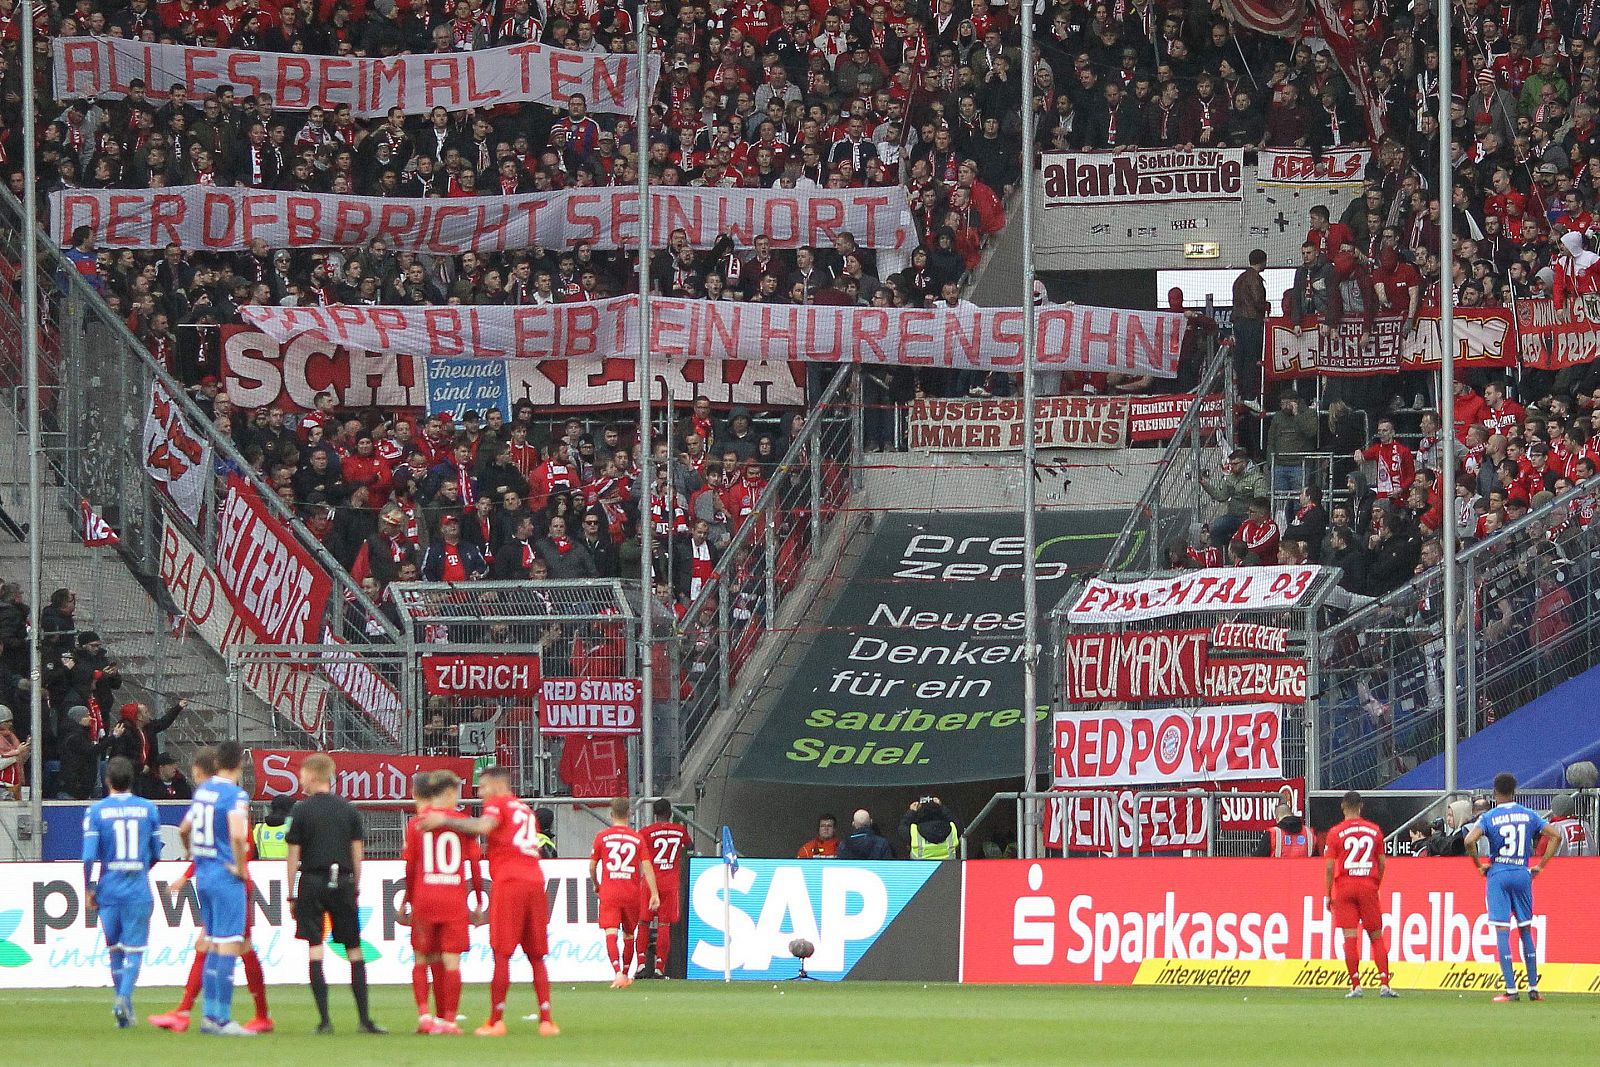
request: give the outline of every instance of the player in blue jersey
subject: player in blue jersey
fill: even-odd
[[[1538,813],[1515,802],[1517,779],[1509,773],[1501,773],[1494,778],[1494,807],[1482,814],[1465,837],[1466,854],[1487,880],[1487,909],[1491,926],[1496,930],[1498,956],[1505,983],[1505,992],[1493,998],[1497,1004],[1519,1000],[1512,963],[1511,927],[1518,926],[1531,1001],[1541,1000],[1533,926],[1532,880],[1557,852],[1562,832],[1548,824]],[[1541,836],[1551,839],[1541,859],[1530,868],[1529,864]],[[1479,861],[1478,841],[1487,841],[1487,865]]]
[[[202,991],[205,1014],[200,1033],[218,1036],[255,1036],[231,1017],[235,967],[245,945],[249,900],[244,867],[249,847],[248,796],[239,788],[244,749],[236,741],[225,741],[215,748],[216,773],[195,790],[192,803],[180,827],[180,835],[195,865],[194,882],[200,908],[201,923],[210,948],[203,968]]]
[[[84,816],[82,857],[87,900],[97,911],[109,954],[114,992],[113,1014],[120,1029],[134,1025],[131,998],[147,946],[153,903],[149,872],[160,853],[160,818],[153,802],[133,795],[134,766],[125,756],[109,760],[106,777],[109,795],[91,805]]]

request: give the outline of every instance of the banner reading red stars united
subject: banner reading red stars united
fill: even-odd
[[[633,116],[637,99],[637,60],[630,54],[591,54],[530,43],[479,51],[395,56],[387,59],[328,56],[158,44],[118,37],[59,37],[53,40],[54,97],[58,100],[126,97],[133,79],[143,80],[148,98],[164,101],[172,84],[183,84],[191,101],[198,102],[227,84],[240,98],[267,93],[278,110],[299,111],[349,104],[356,118],[384,117],[395,106],[409,115],[422,115],[439,105],[453,111],[529,102],[564,108],[572,95],[584,95],[590,112]],[[652,92],[660,70],[660,58],[651,56],[646,76]]]
[[[629,187],[585,188],[508,196],[453,198],[388,198],[192,185],[157,189],[75,189],[51,193],[52,231],[58,244],[67,245],[78,226],[89,226],[99,247],[153,249],[175,243],[190,249],[233,250],[262,238],[273,248],[353,247],[384,239],[392,250],[457,255],[470,251],[566,247],[582,242],[602,251],[636,246],[639,217],[637,192]],[[831,245],[837,235],[849,232],[862,247],[907,251],[917,239],[903,186],[866,189],[818,190],[660,188],[652,191],[652,232],[662,235],[682,229],[692,247],[709,249],[721,235],[732,235],[738,247],[747,248],[762,235],[777,249]]]
[[[650,349],[676,359],[795,361],[1016,371],[1023,363],[1023,315],[1035,314],[1037,326],[1036,368],[1175,376],[1184,332],[1183,314],[1072,305],[1037,310],[1017,308],[869,308],[656,298],[651,300]],[[243,319],[280,343],[304,336],[350,348],[404,355],[580,359],[599,355],[628,358],[638,351],[637,296],[552,305],[243,307]]]

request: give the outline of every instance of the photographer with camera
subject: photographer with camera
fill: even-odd
[[[908,854],[911,859],[942,861],[957,858],[959,853],[960,831],[953,817],[937,796],[923,796],[914,801],[901,819],[900,832],[908,840]]]

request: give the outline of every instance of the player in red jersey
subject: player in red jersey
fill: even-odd
[[[671,821],[672,809],[670,801],[660,797],[654,802],[653,813],[656,821],[639,832],[645,846],[646,861],[654,873],[654,883],[659,902],[655,907],[649,906],[647,887],[641,887],[640,920],[635,939],[640,965],[639,977],[666,978],[666,962],[670,955],[671,929],[681,918],[680,874],[684,858],[693,852],[692,840],[685,827]]]
[[[431,809],[454,812],[459,804],[461,781],[452,773],[443,771],[419,774],[413,788],[419,814],[407,824],[403,856],[406,870],[405,889],[400,899],[401,921],[410,924],[414,955],[413,988],[419,1013],[417,1033],[460,1034],[456,1019],[461,994],[460,955],[470,948],[469,924],[483,919],[469,909],[468,877],[481,900],[486,896],[478,863],[479,851],[476,839],[449,827],[424,829],[424,820]],[[432,978],[435,1011],[428,1012],[429,974]]]
[[[551,995],[547,967],[549,906],[539,859],[543,837],[535,813],[512,792],[508,771],[496,765],[479,773],[479,790],[483,801],[481,817],[474,819],[455,818],[437,810],[422,817],[424,829],[447,826],[459,832],[485,836],[492,888],[489,905],[490,942],[494,958],[490,1017],[475,1032],[477,1036],[505,1036],[504,1007],[509,986],[511,958],[520,945],[532,966],[539,1016],[539,1031],[542,1036],[555,1036],[560,1032],[551,1015]]]
[[[607,950],[615,973],[612,988],[624,988],[632,983],[632,938],[639,924],[641,903],[653,911],[660,905],[654,870],[647,858],[643,838],[630,827],[630,801],[624,796],[611,801],[612,825],[596,835],[590,859],[590,878],[596,889],[599,902],[598,922],[606,937]]]
[[[1380,984],[1380,997],[1391,998],[1397,995],[1391,987],[1386,942],[1383,932],[1379,890],[1385,870],[1384,840],[1380,827],[1362,817],[1363,800],[1359,792],[1349,791],[1340,801],[1344,819],[1329,831],[1325,839],[1327,902],[1332,911],[1335,926],[1344,937],[1344,953],[1351,985],[1347,998],[1362,997],[1359,974],[1360,952],[1359,929],[1364,927],[1370,942]]]

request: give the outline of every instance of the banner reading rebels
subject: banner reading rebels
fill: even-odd
[[[454,112],[528,101],[563,109],[572,95],[583,95],[591,112],[632,116],[636,111],[638,80],[636,58],[631,54],[593,54],[528,43],[477,51],[398,55],[385,59],[194,47],[109,37],[56,37],[52,43],[55,99],[62,100],[127,96],[132,80],[143,80],[148,98],[165,101],[170,85],[183,84],[191,101],[201,101],[227,84],[242,98],[267,93],[278,110],[299,111],[349,104],[356,118],[384,117],[395,106],[409,115],[425,114],[438,105]],[[653,88],[660,71],[660,58],[651,56],[646,77]]]
[[[244,480],[235,475],[229,477],[227,494],[220,519],[215,564],[227,597],[262,644],[316,644],[320,635],[320,622],[332,595],[332,583],[325,571]]]

